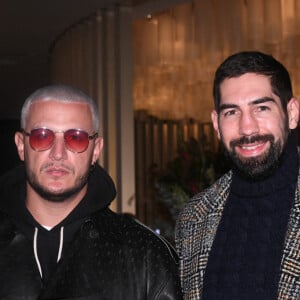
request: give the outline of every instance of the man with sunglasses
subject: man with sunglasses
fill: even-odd
[[[97,163],[103,144],[102,138],[98,136],[99,123],[96,105],[93,100],[81,91],[67,85],[54,85],[41,88],[28,97],[23,106],[21,116],[21,130],[15,134],[15,141],[20,158],[25,164],[10,171],[0,179],[0,299],[106,299],[111,300],[128,299],[181,299],[180,286],[177,271],[177,257],[173,249],[160,237],[132,218],[114,213],[108,207],[115,196],[115,187],[110,177]]]

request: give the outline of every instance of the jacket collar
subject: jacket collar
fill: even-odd
[[[299,169],[297,186],[295,194],[295,201],[291,211],[285,242],[283,255],[281,263],[281,274],[279,284],[279,289],[278,291],[279,299],[297,299],[300,294],[300,169]],[[299,158],[300,156],[300,148],[298,148]]]

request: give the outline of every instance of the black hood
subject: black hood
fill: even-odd
[[[10,171],[0,178],[0,210],[12,220],[17,230],[22,232],[33,244],[33,246],[36,250],[34,254],[41,276],[45,282],[49,279],[57,264],[64,252],[78,231],[83,223],[89,220],[91,215],[97,211],[107,208],[115,197],[116,193],[114,183],[108,174],[98,165],[92,170],[89,176],[87,193],[74,210],[62,221],[50,230],[45,229],[42,225],[37,222],[26,208],[25,200],[26,196],[26,176],[24,166],[22,165]]]
[[[78,205],[69,215],[66,219],[62,221],[63,225],[67,224],[75,220],[83,218],[100,209],[108,207],[115,197],[116,193],[115,186],[111,178],[101,166],[97,165],[91,172],[89,176],[87,193],[80,203]],[[20,165],[0,177],[0,210],[19,222],[20,221],[32,223],[33,227],[37,225],[27,210],[25,205],[26,189],[26,175],[24,166]]]

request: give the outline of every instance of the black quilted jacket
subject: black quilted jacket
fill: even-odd
[[[175,299],[182,299],[177,271],[177,257],[172,248],[162,239],[147,228],[129,217],[116,214],[107,207],[114,196],[114,187],[104,187],[106,183],[100,180],[103,173],[98,170],[94,176],[98,185],[89,184],[88,199],[83,199],[84,205],[75,210],[69,217],[56,227],[66,227],[67,243],[63,245],[62,256],[46,282],[41,276],[36,257],[41,254],[34,254],[33,232],[38,225],[25,214],[23,178],[22,171],[17,172],[6,176],[0,180],[0,299],[18,299],[22,300],[41,299],[90,299],[113,300],[158,299],[162,300]],[[74,233],[67,229],[79,220],[80,224]],[[47,248],[38,246],[39,251],[47,253]],[[99,201],[103,195],[109,199]],[[100,199],[94,198],[97,193]]]

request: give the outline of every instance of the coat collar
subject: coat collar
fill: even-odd
[[[291,211],[285,242],[283,255],[281,263],[281,273],[280,277],[278,294],[280,299],[298,299],[300,294],[300,170],[299,168],[297,187],[295,193],[295,199],[294,204]],[[299,157],[300,155],[300,149],[298,149]]]

